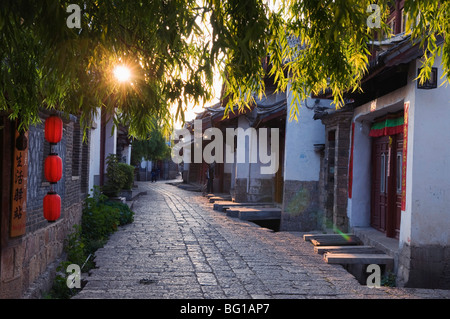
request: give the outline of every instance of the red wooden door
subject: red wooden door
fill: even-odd
[[[401,183],[403,140],[403,134],[395,134],[397,135],[377,137],[373,139],[372,150],[372,174],[371,217],[370,221],[372,227],[385,233],[389,237],[394,237],[398,238],[400,229],[401,209]]]
[[[386,220],[388,207],[387,184],[389,145],[389,140],[388,136],[382,136],[384,137],[374,138],[372,146],[372,198],[371,221],[371,226],[378,230],[385,232],[386,230]]]

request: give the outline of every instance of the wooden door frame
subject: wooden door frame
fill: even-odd
[[[397,192],[396,193],[395,174],[395,163],[394,154],[396,154],[396,139],[395,135],[391,135],[393,136],[389,136],[389,144],[388,163],[387,186],[387,201],[386,224],[386,237],[395,237],[395,220],[396,200],[395,200]]]
[[[398,145],[399,141],[403,141],[403,134],[399,133],[389,137],[392,137],[390,151],[391,149],[390,156],[388,182],[388,212],[386,220],[386,237],[397,238],[398,236],[396,229],[397,205],[397,199],[398,195],[397,190],[397,172],[400,168],[396,166],[397,160],[397,154],[399,150]],[[403,146],[402,151],[403,153]]]
[[[387,159],[387,167],[388,171],[386,175],[386,197],[387,205],[386,203],[385,223],[384,232],[387,237],[394,238],[397,236],[396,229],[395,230],[396,224],[397,195],[396,180],[396,170],[398,169],[395,164],[396,163],[397,145],[397,139],[402,137],[398,134],[394,135],[390,135],[389,138],[388,154]],[[372,169],[372,178],[371,187],[373,190],[374,184],[374,166]],[[371,190],[371,201],[375,200],[374,192],[375,191]],[[372,204],[370,214],[372,215],[374,207]],[[375,159],[376,155],[372,153],[372,158]],[[372,165],[377,165],[377,163],[373,162]],[[372,146],[372,152],[374,152],[374,148]]]

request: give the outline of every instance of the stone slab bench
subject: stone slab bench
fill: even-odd
[[[231,195],[227,196],[213,196],[209,197],[209,202],[212,203],[216,202],[217,201],[231,201]]]
[[[267,220],[280,219],[281,217],[281,209],[279,208],[274,207],[270,207],[252,208],[244,207],[239,210],[239,219],[251,221],[252,220]]]
[[[304,240],[309,241],[315,246],[334,246],[355,245],[361,245],[362,243],[360,239],[356,236],[352,234],[308,234],[304,236]]]
[[[386,254],[368,254],[336,253],[332,253],[328,252],[324,254],[324,259],[327,263],[332,264],[341,264],[345,265],[352,264],[359,264],[366,265],[370,264],[385,265],[387,269],[393,269],[394,262],[394,258]]]
[[[246,203],[242,203],[230,201],[216,201],[218,202],[214,202],[213,209],[222,212],[226,209],[228,208],[237,207],[242,207],[244,206],[249,207],[266,206],[272,204],[270,203],[263,203],[265,202],[255,203],[248,202]]]
[[[349,246],[345,245],[347,246],[314,246],[314,252],[320,254],[324,255],[323,254],[328,252],[333,253],[350,253],[359,254],[363,253],[376,254],[382,254],[383,252],[371,246],[359,245]]]

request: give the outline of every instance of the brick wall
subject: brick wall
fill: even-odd
[[[84,195],[81,191],[81,176],[72,176],[73,165],[79,165],[78,172],[88,175],[88,167],[81,168],[82,163],[88,163],[83,155],[82,143],[76,140],[77,136],[81,137],[78,125],[74,125],[75,117],[71,116],[64,124],[62,141],[52,148],[63,159],[63,175],[61,179],[53,188],[61,197],[62,203],[60,219],[53,223],[49,223],[43,216],[42,200],[45,195],[50,189],[50,185],[45,179],[43,172],[45,159],[48,155],[49,147],[44,137],[44,123],[31,126],[29,130],[28,149],[29,161],[27,191],[27,218],[25,235],[15,238],[11,238],[2,233],[0,276],[0,298],[20,298],[35,280],[46,271],[49,265],[62,256],[64,240],[69,233],[73,231],[73,225],[81,223],[82,201]],[[9,213],[8,209],[2,208],[3,221]],[[80,157],[78,161],[72,161],[73,153]],[[44,113],[43,120],[47,117]],[[49,282],[54,278],[48,278]]]
[[[338,111],[322,118],[322,121],[326,128],[327,134],[323,166],[322,183],[325,187],[321,189],[321,202],[323,206],[320,208],[324,211],[326,218],[326,227],[335,227],[344,232],[348,231],[347,203],[348,201],[348,170],[351,130],[351,122],[353,111]]]

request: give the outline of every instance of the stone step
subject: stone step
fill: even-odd
[[[324,254],[324,259],[327,263],[332,264],[369,264],[386,265],[386,269],[392,269],[394,262],[394,258],[386,254],[363,254],[341,253],[332,253],[328,252]]]
[[[214,202],[213,209],[222,212],[226,209],[228,208],[237,207],[247,206],[248,207],[257,207],[271,205],[271,203],[264,202],[256,203],[242,203],[230,201],[216,201],[218,202]]]
[[[209,202],[212,203],[216,202],[217,201],[231,201],[231,195],[227,196],[213,196],[209,197]]]
[[[269,208],[273,208],[273,205],[257,205],[253,206],[239,206],[225,207],[224,210],[225,211],[227,216],[230,217],[239,218],[239,215],[240,211],[251,209]]]
[[[242,211],[252,209],[270,208],[274,208],[274,206],[269,204],[265,205],[261,205],[249,206],[235,206],[225,207],[224,211],[225,211],[228,217],[239,217],[239,213]]]
[[[354,237],[346,237],[348,238],[340,237],[341,238],[335,237],[337,238],[318,239],[314,239],[310,242],[315,246],[335,246],[333,245],[345,246],[360,245],[362,244],[360,240],[358,238]]]
[[[281,217],[281,210],[280,208],[272,207],[250,208],[244,207],[243,208],[239,210],[239,219],[244,220],[267,220],[280,219]]]
[[[179,184],[177,187],[184,190],[197,192],[201,192],[201,187],[195,185],[187,184]]]
[[[360,253],[378,254],[382,254],[383,252],[371,246],[357,245],[353,246],[314,246],[314,252],[319,254],[323,254],[328,252],[333,253],[355,253],[362,254]]]
[[[349,233],[345,234],[335,234],[337,233],[329,234],[322,234],[319,233],[315,234],[305,234],[303,235],[303,239],[306,241],[311,241],[312,239],[325,238],[331,238],[341,236],[350,236],[354,235]]]
[[[309,241],[315,246],[339,246],[358,245],[362,244],[361,240],[356,236],[352,234],[315,234],[313,235],[304,235],[304,240]]]

